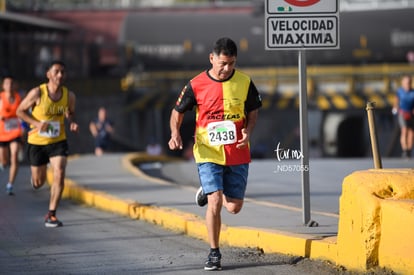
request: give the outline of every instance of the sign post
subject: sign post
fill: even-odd
[[[306,57],[305,50],[339,49],[339,8],[338,4],[339,0],[266,0],[265,11],[265,50],[298,50],[299,84],[299,89],[300,104],[299,108],[300,116],[300,143],[302,155],[301,162],[302,198],[303,220],[303,224],[309,226],[318,226],[317,223],[311,220],[310,209],[309,158],[308,137],[307,85],[306,64]]]
[[[300,141],[301,151],[303,156],[301,159],[302,200],[303,224],[308,225],[312,224],[311,218],[310,207],[310,194],[309,171],[310,173],[309,164],[308,127],[308,115],[307,106],[308,102],[307,97],[307,85],[306,62],[306,56],[304,50],[300,50],[298,55],[299,73],[299,85],[300,91],[299,95],[300,101],[299,111],[300,115]]]

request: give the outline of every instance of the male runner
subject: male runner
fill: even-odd
[[[184,117],[184,113],[195,108],[196,112],[196,126],[193,152],[198,171],[201,186],[196,195],[196,201],[199,206],[207,205],[206,220],[210,250],[204,268],[206,270],[221,270],[221,254],[219,248],[219,244],[221,225],[221,210],[223,206],[229,213],[236,214],[242,209],[246,188],[250,158],[249,140],[258,116],[258,110],[262,105],[258,91],[250,77],[235,68],[237,56],[237,45],[229,38],[224,37],[217,40],[209,57],[211,68],[197,75],[184,87],[179,96],[170,118],[171,138],[169,142],[169,149],[174,150],[183,149],[183,144],[180,133],[180,128]]]
[[[75,94],[67,89],[63,84],[65,77],[65,64],[60,61],[53,61],[48,68],[46,75],[49,81],[29,91],[17,110],[17,115],[22,119],[31,125],[31,129],[28,133],[28,156],[31,167],[31,184],[34,189],[38,189],[45,183],[47,170],[47,165],[49,162],[53,171],[53,181],[51,184],[49,211],[45,218],[45,227],[58,227],[64,225],[56,218],[56,212],[64,187],[65,172],[67,163],[68,149],[67,139],[65,129],[65,117],[69,122],[69,131],[78,132],[78,124],[74,121],[75,103],[76,99]]]

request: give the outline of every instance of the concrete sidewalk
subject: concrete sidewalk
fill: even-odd
[[[102,209],[139,219],[143,219],[170,229],[182,232],[191,236],[207,240],[207,234],[204,224],[205,208],[200,207],[195,204],[195,193],[198,187],[193,183],[198,181],[194,177],[196,172],[194,164],[188,163],[179,163],[168,164],[168,175],[163,176],[177,180],[185,178],[192,179],[187,182],[180,182],[176,183],[149,176],[133,165],[130,161],[145,158],[144,154],[108,154],[101,157],[96,157],[92,155],[84,155],[71,160],[67,170],[64,197]],[[223,210],[222,217],[223,222],[221,240],[223,244],[245,247],[258,247],[269,253],[285,253],[307,257],[331,259],[330,253],[336,253],[332,246],[335,242],[337,231],[338,218],[337,214],[320,211],[313,212],[311,217],[319,223],[319,227],[307,227],[302,224],[302,210],[296,206],[277,203],[277,197],[273,202],[267,197],[265,201],[257,198],[249,198],[248,190],[246,202],[242,211],[237,215],[232,215]],[[251,175],[257,172],[251,167]],[[313,248],[311,242],[318,242]],[[160,165],[163,161],[154,163]],[[255,188],[254,194],[259,190]]]

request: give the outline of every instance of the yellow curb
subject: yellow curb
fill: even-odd
[[[220,236],[221,242],[231,246],[244,247],[256,247],[268,253],[281,253],[326,260],[335,261],[337,253],[336,244],[336,237],[321,239],[313,239],[308,236],[300,234],[296,234],[274,230],[245,227],[231,227],[223,224]],[[150,181],[161,184],[173,184],[167,181],[149,176],[140,171],[134,164],[141,162],[174,160],[167,157],[158,158],[153,156],[149,156],[143,153],[130,153],[125,156],[122,161],[124,167],[136,176],[143,177]],[[206,241],[208,237],[203,218],[197,216],[197,220],[202,220],[202,226],[198,221],[195,225],[187,223],[179,231],[191,236],[200,238]],[[164,218],[174,220],[173,216],[169,215]],[[170,222],[174,225],[175,221]],[[164,220],[163,223],[169,223]],[[158,215],[156,212],[154,215]]]
[[[111,195],[79,186],[75,181],[65,178],[65,188],[62,197],[80,203],[134,219],[141,220],[164,227],[164,228],[185,234],[189,236],[207,241],[208,237],[204,219],[194,214],[191,214],[168,208],[145,205],[135,201],[121,199]],[[236,247],[252,247],[260,249],[266,253],[280,253],[330,261],[335,263],[337,253],[336,238],[318,239],[314,239],[302,234],[295,234],[274,230],[246,227],[234,227],[223,224],[220,238],[221,243]],[[151,177],[140,171],[133,163],[153,161],[167,161],[171,158],[149,156],[142,153],[132,153],[126,155],[122,160],[123,167],[135,175],[159,184],[173,184],[167,181]],[[53,174],[50,168],[48,171],[48,181],[51,182]]]

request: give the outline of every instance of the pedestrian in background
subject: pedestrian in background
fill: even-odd
[[[149,155],[153,156],[157,156],[162,155],[163,152],[161,144],[158,143],[155,137],[151,137],[146,147],[146,153]]]
[[[414,135],[414,91],[412,87],[412,78],[408,75],[404,75],[401,79],[401,87],[399,87],[396,93],[394,105],[392,110],[393,114],[397,115],[400,128],[400,143],[402,151],[402,157],[409,158],[411,157],[411,152],[413,147]]]
[[[28,133],[28,157],[31,167],[31,183],[34,190],[39,189],[46,182],[47,166],[49,162],[53,172],[53,180],[51,184],[49,206],[49,210],[45,218],[45,227],[58,227],[64,224],[56,218],[56,213],[64,187],[64,181],[67,162],[68,150],[68,146],[65,128],[65,117],[69,123],[69,131],[78,132],[78,125],[74,119],[76,98],[74,93],[63,85],[66,76],[64,63],[60,61],[53,61],[48,68],[46,74],[48,81],[30,90],[17,109],[17,115],[23,120],[30,124],[30,130]]]
[[[198,170],[201,186],[196,195],[196,201],[199,206],[207,205],[206,220],[210,250],[204,268],[206,270],[221,270],[221,255],[219,247],[221,224],[221,210],[224,205],[229,213],[236,214],[242,209],[247,182],[249,164],[251,160],[249,146],[249,139],[257,120],[258,110],[261,106],[261,101],[258,91],[249,76],[235,69],[237,54],[237,46],[231,39],[225,37],[217,40],[209,57],[211,68],[196,76],[184,87],[179,96],[170,118],[171,138],[168,145],[171,150],[183,149],[183,144],[180,132],[180,128],[186,111],[196,108],[196,120],[195,137],[193,151]]]
[[[0,170],[3,170],[9,163],[10,165],[8,181],[6,185],[6,190],[7,194],[12,195],[14,194],[13,190],[13,186],[19,167],[19,161],[18,156],[22,141],[22,129],[20,120],[17,116],[16,111],[21,101],[21,98],[19,94],[15,89],[13,76],[8,75],[3,78],[2,86],[3,90],[0,94]]]
[[[111,137],[114,132],[113,124],[107,117],[107,110],[103,107],[99,107],[98,114],[97,118],[90,122],[89,127],[91,133],[95,140],[95,156],[101,156],[110,147],[111,141]]]

